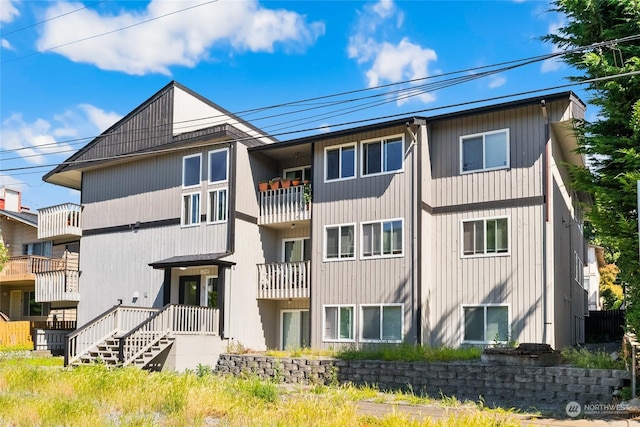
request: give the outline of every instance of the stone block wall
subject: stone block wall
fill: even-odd
[[[438,397],[442,395],[478,401],[481,396],[487,404],[523,406],[522,402],[534,406],[565,404],[573,400],[580,403],[611,403],[614,390],[621,388],[630,377],[630,372],[621,370],[585,369],[565,366],[543,367],[521,366],[505,366],[476,362],[427,363],[420,362],[349,361],[333,359],[276,358],[260,355],[243,355],[221,354],[216,370],[224,374],[255,374],[262,378],[288,383],[321,384],[352,383],[356,385],[377,385],[380,390],[411,390],[415,393]]]

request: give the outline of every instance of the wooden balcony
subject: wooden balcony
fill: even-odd
[[[12,283],[32,281],[36,279],[36,273],[48,271],[64,269],[65,264],[65,260],[46,257],[25,255],[26,256],[10,257],[8,262],[0,273],[0,283]]]
[[[304,185],[290,187],[264,191],[259,193],[260,213],[258,220],[259,225],[285,225],[302,221],[307,221],[311,219],[311,202],[306,202],[304,194]]]
[[[257,299],[294,299],[309,298],[310,294],[310,261],[301,261],[303,262],[281,263],[258,264],[258,292]]]
[[[40,272],[36,274],[35,285],[35,302],[76,302],[80,301],[79,282],[79,270],[61,269],[56,271],[52,271]]]
[[[76,239],[82,235],[81,222],[81,206],[70,203],[39,209],[38,212],[38,239]]]

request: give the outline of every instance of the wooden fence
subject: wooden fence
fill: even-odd
[[[585,336],[586,342],[609,342],[620,341],[624,335],[625,319],[625,311],[621,309],[615,310],[589,311],[589,316],[585,318]]]
[[[26,321],[16,321],[8,322],[0,321],[0,347],[16,347],[33,349],[33,343],[30,331],[30,322]]]

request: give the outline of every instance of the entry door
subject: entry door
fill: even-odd
[[[309,310],[282,310],[282,350],[309,347],[309,327],[310,325]]]
[[[200,276],[181,276],[179,280],[179,304],[190,305],[200,305]]]
[[[18,290],[10,290],[9,313],[9,318],[14,321],[22,318],[21,314],[22,302],[22,291]]]

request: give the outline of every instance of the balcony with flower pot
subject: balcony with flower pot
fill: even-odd
[[[268,181],[268,188],[265,188],[264,181],[259,184],[259,197],[260,213],[257,224],[277,227],[285,227],[293,223],[304,221],[309,221],[311,218],[311,183],[303,184],[301,179],[283,178],[277,177]]]

